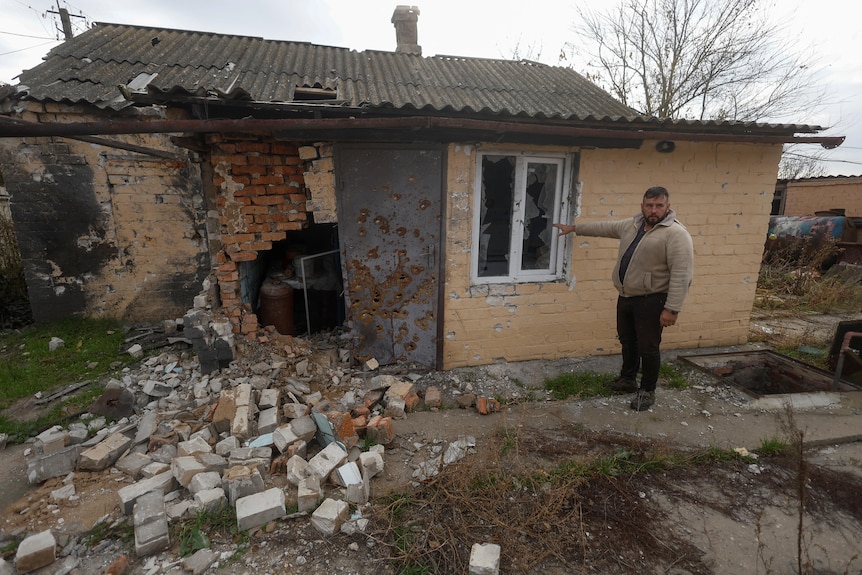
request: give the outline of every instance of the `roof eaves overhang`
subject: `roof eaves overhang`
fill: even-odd
[[[471,141],[491,141],[510,142],[540,140],[547,143],[566,143],[573,145],[619,146],[632,147],[647,139],[663,140],[782,144],[790,143],[819,144],[825,148],[834,148],[842,144],[845,137],[798,136],[794,133],[771,130],[742,132],[709,130],[698,131],[689,125],[682,129],[610,121],[606,122],[576,123],[520,121],[428,116],[384,117],[195,119],[187,120],[131,120],[41,124],[22,121],[0,116],[0,137],[85,136],[154,133],[265,133],[281,139],[323,138],[338,141],[402,140]]]

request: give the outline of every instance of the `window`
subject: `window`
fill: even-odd
[[[561,221],[561,214],[568,214],[568,199],[563,190],[569,188],[563,184],[571,181],[570,164],[564,156],[552,157],[486,153],[480,155],[478,165],[476,202],[474,212],[473,256],[472,279],[474,283],[546,281],[559,279],[562,275],[562,242],[558,241],[556,230],[551,227],[552,223]]]

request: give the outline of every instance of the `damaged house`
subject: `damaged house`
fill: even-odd
[[[212,310],[226,318],[235,336],[255,335],[261,325],[275,325],[281,333],[298,334],[347,325],[357,361],[414,362],[441,369],[498,362],[618,353],[613,317],[616,295],[610,282],[617,242],[600,238],[556,237],[551,223],[627,217],[637,212],[645,188],[663,184],[695,244],[695,280],[678,326],[665,331],[665,345],[676,349],[747,342],[751,311],[782,145],[791,141],[836,146],[842,139],[821,137],[817,126],[666,120],[638,115],[572,70],[533,62],[422,55],[417,32],[418,9],[400,6],[394,12],[395,51],[368,51],[193,31],[102,23],[58,46],[0,96],[0,167],[8,190],[35,319],[45,322],[74,314],[157,321],[181,316],[203,294]]]

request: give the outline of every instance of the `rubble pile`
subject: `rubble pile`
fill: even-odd
[[[268,354],[247,353],[216,370],[204,369],[196,353],[170,351],[144,360],[138,369],[128,369],[107,384],[103,394],[78,421],[41,432],[26,452],[29,483],[40,484],[51,478],[63,478],[63,486],[50,494],[57,501],[76,499],[75,472],[123,473],[116,495],[118,507],[134,527],[135,553],[142,558],[171,547],[170,525],[205,511],[218,511],[230,505],[236,512],[237,528],[242,531],[259,529],[277,520],[310,515],[310,524],[323,535],[364,532],[369,520],[361,513],[369,500],[372,479],[384,471],[386,448],[395,438],[393,423],[421,405],[431,408],[441,405],[441,391],[433,385],[417,390],[418,374],[403,378],[349,367],[350,352],[336,348],[311,351],[302,341],[268,330],[257,339],[268,340]],[[29,535],[19,547],[16,563],[19,572],[56,560],[56,535],[49,530]],[[417,468],[414,476],[418,482],[436,473],[441,466],[464,457],[476,440],[466,439],[439,450],[439,457]],[[479,402],[468,393],[459,400],[483,413],[500,409],[496,400],[483,398]],[[196,556],[209,566],[219,555],[210,551]],[[216,351],[206,361],[219,363],[225,357]]]

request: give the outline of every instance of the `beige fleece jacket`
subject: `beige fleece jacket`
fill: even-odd
[[[670,210],[664,219],[647,232],[635,250],[626,273],[624,285],[619,280],[620,261],[644,220],[643,214],[619,221],[575,223],[575,235],[614,238],[620,239],[619,253],[612,277],[614,285],[622,297],[628,297],[660,293],[667,293],[666,309],[677,312],[681,310],[693,277],[693,244],[690,234],[677,219],[674,210]]]

